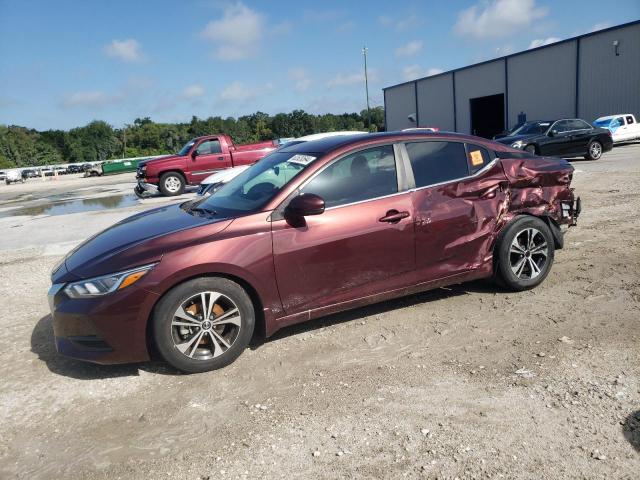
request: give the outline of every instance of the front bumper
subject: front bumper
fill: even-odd
[[[131,363],[149,360],[146,333],[147,320],[158,296],[137,286],[103,296],[83,299],[70,299],[64,291],[64,284],[54,284],[49,291],[49,301],[52,317],[56,348],[60,354],[81,360],[104,364]]]
[[[157,186],[143,181],[144,180],[138,180],[138,182],[134,188],[134,192],[137,196],[141,198],[149,196],[156,194],[158,190]]]

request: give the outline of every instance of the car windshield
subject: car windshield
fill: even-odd
[[[602,120],[596,120],[594,123],[594,125],[599,127],[608,126],[611,124],[612,120],[613,119],[604,119]]]
[[[203,202],[198,204],[197,208],[209,211],[213,211],[224,216],[237,216],[257,211],[272,199],[278,192],[311,163],[317,158],[313,154],[289,153],[276,151],[261,160],[231,180],[221,188],[210,196]]]
[[[511,135],[516,135],[539,134],[544,134],[547,130],[551,124],[551,122],[527,122],[517,129],[513,131]]]
[[[183,156],[187,154],[191,148],[195,143],[196,139],[192,139],[184,145],[180,151],[179,150],[178,155]]]

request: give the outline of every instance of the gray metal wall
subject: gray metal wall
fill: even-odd
[[[540,120],[571,117],[575,117],[576,50],[577,41],[572,41],[523,54],[507,58],[508,80],[508,127],[514,126],[517,122],[518,113],[525,112],[528,120]]]
[[[471,125],[470,110],[470,99],[490,95],[505,93],[505,85],[504,60],[500,59],[493,62],[487,63],[471,68],[455,72],[457,131],[463,133],[472,133],[470,130]]]
[[[631,113],[640,117],[640,23],[623,28],[580,39],[579,105],[578,110],[578,116],[592,122],[596,117],[619,113]],[[619,41],[619,56],[616,56],[613,44],[614,39]]]
[[[417,82],[418,105],[419,117],[419,126],[425,127],[434,126],[438,127],[442,130],[450,131],[454,131],[453,92],[452,74],[447,74],[424,79]]]
[[[470,99],[483,96],[504,93],[507,106],[506,118],[508,127],[515,125],[519,112],[526,112],[528,120],[577,116],[590,122],[600,116],[618,113],[632,113],[640,118],[640,22],[576,38],[568,41],[432,77],[392,87],[385,90],[385,103],[388,131],[416,126],[407,119],[408,114],[417,113],[420,126],[437,126],[444,130],[454,130],[453,106],[454,96],[451,77],[455,75],[455,102],[456,128],[458,132],[470,133]],[[620,55],[616,57],[613,43],[617,39]],[[505,62],[507,67],[508,82],[505,86]],[[576,100],[576,72],[578,94]],[[416,113],[416,88],[418,108]]]
[[[410,114],[416,114],[415,91],[415,83],[411,83],[405,84],[392,89],[385,90],[385,110],[387,129],[389,131],[394,130],[398,130],[417,126],[407,119]]]

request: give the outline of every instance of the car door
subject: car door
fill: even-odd
[[[593,135],[593,127],[580,119],[567,120],[569,130],[568,131],[569,146],[565,152],[566,155],[583,155],[587,153],[589,143]]]
[[[396,150],[393,145],[382,145],[349,154],[330,163],[300,188],[299,192],[320,195],[325,201],[326,210],[321,215],[305,217],[305,225],[293,227],[284,219],[273,216],[272,231],[275,273],[284,309],[288,315],[325,307],[375,294],[404,285],[414,269],[414,231],[411,195],[403,186]]]
[[[491,268],[491,247],[497,220],[507,207],[505,187],[507,180],[500,164],[484,147],[457,141],[439,141],[406,142],[406,150],[416,189],[411,193],[416,218],[415,237],[416,259],[416,272],[420,280],[429,281],[483,268]]]
[[[208,139],[200,142],[195,148],[196,155],[192,157],[191,171],[192,179],[192,183],[198,183],[215,171],[232,167],[230,154],[223,154],[219,139]]]
[[[562,156],[566,154],[570,147],[570,138],[568,120],[561,120],[554,123],[549,130],[549,132],[546,139],[540,143],[540,151],[542,155],[558,156]],[[550,134],[554,131],[553,135]]]

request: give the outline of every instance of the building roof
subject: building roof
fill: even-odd
[[[405,85],[414,84],[412,83],[429,78],[433,78],[472,68],[482,65],[502,60],[540,50],[561,44],[600,34],[606,32],[619,29],[638,24],[640,24],[640,20],[634,21],[614,26],[562,40],[538,47],[525,50],[511,54],[462,67],[433,75],[422,77],[412,80],[403,82],[382,88],[382,91]]]

